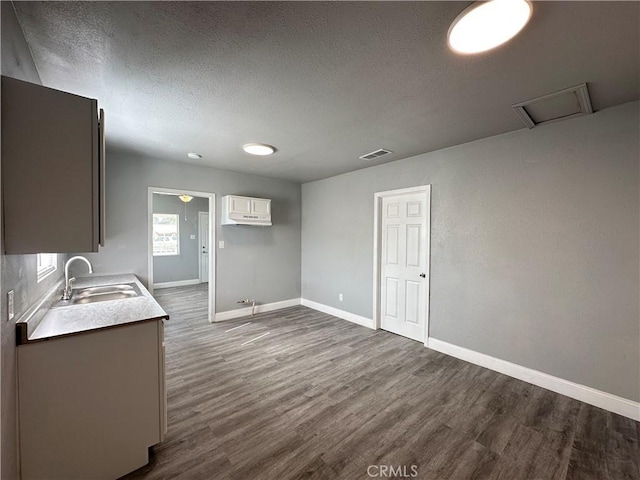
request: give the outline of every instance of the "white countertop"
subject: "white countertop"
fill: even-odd
[[[168,319],[168,315],[133,274],[121,274],[117,275],[79,277],[73,287],[80,288],[128,283],[136,283],[142,294],[136,297],[92,303],[53,307],[48,310],[27,341],[42,340],[60,336],[84,332],[136,322],[161,318]]]

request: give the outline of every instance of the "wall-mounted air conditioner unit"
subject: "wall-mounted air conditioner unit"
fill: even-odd
[[[222,206],[221,225],[242,225],[265,226],[271,226],[271,199],[256,198],[233,195],[222,196]]]

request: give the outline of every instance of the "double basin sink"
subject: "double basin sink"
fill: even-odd
[[[70,300],[60,300],[55,306],[66,306],[99,302],[105,301],[125,299],[140,296],[141,292],[135,283],[130,283],[126,284],[122,284],[98,286],[74,289]]]

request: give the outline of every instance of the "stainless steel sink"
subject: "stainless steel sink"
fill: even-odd
[[[54,307],[61,307],[107,301],[118,300],[136,297],[141,295],[141,291],[134,282],[129,284],[121,284],[97,286],[74,289],[70,300],[60,300]]]
[[[115,291],[110,291],[99,293],[86,294],[81,296],[73,297],[70,301],[71,304],[84,304],[91,303],[114,300],[129,298],[138,296],[138,294],[133,290]]]
[[[121,292],[127,292],[134,291],[134,286],[127,284],[121,284],[119,285],[111,285],[91,287],[84,288],[78,289],[74,293],[73,297],[87,296],[97,294],[105,294]]]

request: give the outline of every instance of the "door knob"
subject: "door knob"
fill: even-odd
[[[423,278],[426,278],[426,274],[425,273],[421,273],[419,276]]]

